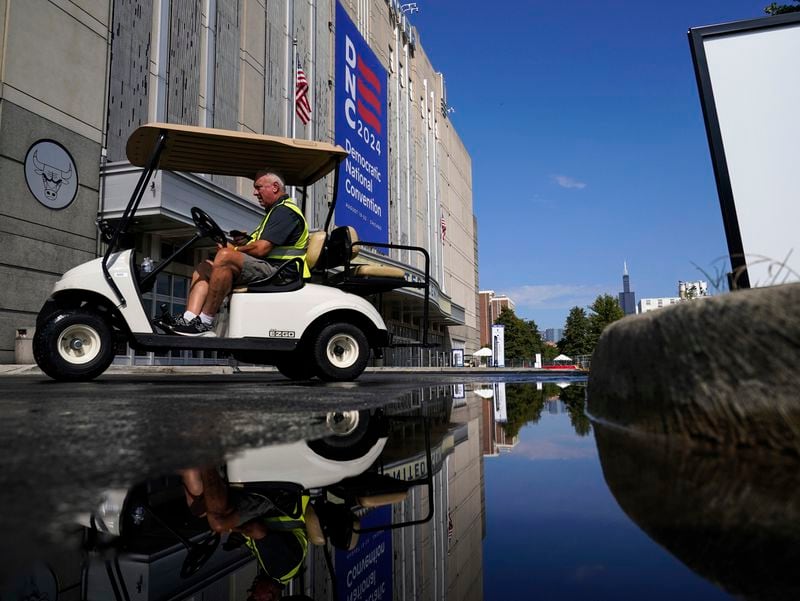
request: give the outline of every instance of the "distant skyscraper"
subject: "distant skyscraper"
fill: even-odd
[[[545,330],[544,337],[545,341],[554,343],[558,343],[563,337],[563,328],[548,328]]]
[[[628,271],[626,262],[624,262],[623,285],[623,291],[619,293],[619,303],[625,315],[636,314],[636,308],[635,293],[630,290],[630,284]]]

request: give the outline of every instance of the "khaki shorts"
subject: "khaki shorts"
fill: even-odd
[[[274,274],[277,269],[275,266],[264,260],[258,259],[243,253],[244,262],[242,271],[240,275],[234,283],[236,285],[243,285],[266,278]]]

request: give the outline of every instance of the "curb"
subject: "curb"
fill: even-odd
[[[237,371],[229,365],[111,365],[104,374],[149,374],[172,375],[232,375],[238,372],[243,373],[278,373],[273,366],[240,366]],[[587,376],[589,372],[581,370],[561,370],[530,368],[469,368],[447,367],[367,367],[364,373],[374,373],[417,374],[422,373],[455,375],[475,375],[492,376],[502,374],[529,374],[560,376]],[[36,364],[1,364],[0,369],[0,376],[35,375],[44,375]]]

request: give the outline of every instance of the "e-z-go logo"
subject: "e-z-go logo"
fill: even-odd
[[[382,90],[381,82],[377,76],[358,55],[350,36],[345,36],[345,113],[346,120],[351,129],[356,130],[358,136],[380,155],[381,153],[380,139],[375,136],[381,136],[382,130],[380,117],[382,112],[379,96]]]

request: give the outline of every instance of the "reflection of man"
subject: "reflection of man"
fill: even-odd
[[[213,261],[205,261],[197,265],[193,274],[186,312],[169,328],[178,334],[193,336],[214,336],[212,329],[215,317],[224,299],[235,285],[242,285],[272,276],[283,262],[293,258],[300,258],[303,263],[302,273],[298,273],[294,264],[281,273],[288,276],[311,277],[305,262],[306,249],[308,238],[308,226],[302,212],[286,193],[282,175],[270,169],[262,169],[256,173],[254,181],[254,193],[259,203],[267,212],[257,229],[247,238],[233,238],[236,246],[218,247],[218,251]]]
[[[226,546],[236,538],[242,538],[257,560],[259,574],[253,582],[248,600],[257,601],[267,601],[280,598],[283,586],[294,578],[304,561],[307,549],[304,514],[308,500],[308,496],[298,497],[295,509],[299,517],[288,515],[264,495],[254,492],[228,486],[215,466],[201,469],[192,469],[182,472],[187,501],[193,513],[200,516],[205,514],[212,531],[230,534]]]

